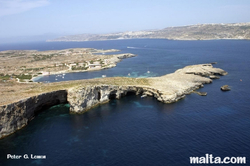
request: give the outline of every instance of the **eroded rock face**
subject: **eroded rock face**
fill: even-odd
[[[142,94],[143,90],[143,88],[142,87],[130,86],[122,86],[106,85],[102,85],[100,86],[94,86],[74,89],[70,89],[68,92],[68,101],[70,105],[70,111],[74,113],[81,113],[85,112],[96,105],[108,102],[111,99],[119,99],[123,96],[127,95],[127,93],[133,93],[137,95]]]
[[[4,137],[27,125],[28,121],[29,121],[34,118],[35,115],[41,110],[57,104],[64,103],[68,102],[67,101],[67,91],[63,90],[59,90],[61,91],[57,91],[46,93],[45,93],[25,99],[22,100],[18,102],[3,106],[0,106],[0,138]]]
[[[194,86],[184,89],[180,91],[172,91],[172,93],[165,92],[158,89],[155,89],[151,87],[135,86],[112,86],[104,85],[100,86],[86,87],[79,89],[72,89],[68,91],[68,101],[70,105],[70,111],[73,113],[83,113],[87,111],[93,107],[99,104],[102,104],[110,101],[110,99],[119,99],[124,96],[131,92],[135,94],[136,95],[150,96],[154,97],[159,101],[165,103],[172,103],[177,101],[185,97],[185,95],[190,93],[199,88],[202,87],[200,84],[194,84]]]

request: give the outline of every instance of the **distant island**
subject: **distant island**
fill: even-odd
[[[250,22],[248,23],[238,23],[222,24],[224,23],[218,24],[200,24],[184,26],[174,27],[169,27],[159,30],[137,31],[122,32],[118,33],[104,34],[83,34],[67,36],[60,37],[52,40],[47,40],[47,42],[70,41],[92,41],[107,40],[130,39],[139,39],[143,38],[158,39],[182,40],[205,40],[228,39],[245,39],[250,40]]]

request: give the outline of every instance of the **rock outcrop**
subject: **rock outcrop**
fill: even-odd
[[[230,91],[231,90],[229,86],[227,85],[223,85],[221,88],[222,91]]]
[[[219,79],[221,77],[214,75],[208,76],[212,79]]]
[[[54,105],[67,102],[67,91],[63,90],[59,90],[61,91],[56,91],[47,93],[39,94],[41,95],[31,97],[8,105],[2,106],[0,106],[0,138],[4,137],[27,125],[28,122],[33,119],[36,114],[40,111]]]

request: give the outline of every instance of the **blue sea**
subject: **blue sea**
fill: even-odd
[[[142,77],[152,77],[165,75],[185,66],[204,63],[218,62],[213,66],[226,70],[229,74],[204,86],[200,91],[207,92],[207,96],[200,96],[196,94],[187,95],[184,99],[172,104],[164,104],[151,97],[142,98],[134,95],[124,97],[119,100],[112,100],[108,103],[96,107],[81,115],[69,114],[69,104],[57,105],[43,111],[24,128],[11,135],[0,140],[0,165],[9,166],[44,165],[48,166],[61,165],[108,166],[183,166],[190,165],[190,157],[201,157],[211,153],[214,157],[246,157],[248,166],[250,161],[250,83],[250,41],[244,40],[181,41],[177,41],[161,39],[134,39],[132,40],[92,41],[84,42],[44,42],[13,44],[0,44],[0,50],[21,49],[52,50],[84,47],[102,49],[119,49],[123,53],[133,53],[139,56],[123,60],[114,68],[99,71],[67,74],[62,78],[55,80],[55,76],[48,76],[38,79],[39,82],[50,82],[94,78],[104,75],[108,77],[119,76]],[[26,155],[46,155],[46,159],[7,159],[7,154]],[[219,88],[226,83],[231,87],[231,91],[223,92]]]

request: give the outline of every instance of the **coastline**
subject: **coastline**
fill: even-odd
[[[239,23],[211,24],[198,24],[181,26],[171,27],[167,27],[163,29],[134,31],[121,32],[117,33],[97,34],[80,35],[82,34],[72,35],[55,38],[56,39],[47,40],[47,42],[60,42],[64,41],[66,42],[89,41],[98,41],[109,40],[132,39],[141,39],[139,38],[148,39],[157,39],[180,40],[210,40],[227,39],[250,40],[249,29],[250,25],[249,21],[245,23]]]
[[[96,71],[110,68],[114,67],[123,59],[138,56],[130,53],[106,54],[111,52],[114,53],[120,51],[116,49],[108,49],[108,50],[88,48],[75,48],[73,49],[51,50],[46,51],[28,50],[14,50],[0,51],[0,58],[2,59],[0,63],[1,68],[0,79],[8,82],[15,80],[22,83],[35,81],[43,76],[77,72]]]
[[[70,113],[83,113],[95,106],[101,104],[108,102],[112,99],[118,99],[130,93],[137,95],[147,96],[151,96],[164,103],[171,103],[176,102],[191,93],[207,84],[212,82],[210,76],[219,75],[227,75],[227,72],[221,69],[212,67],[212,64],[202,64],[198,65],[187,66],[172,73],[160,77],[142,78],[133,78],[121,77],[103,78],[75,81],[68,81],[56,83],[42,84],[32,84],[32,89],[24,88],[23,86],[23,91],[20,91],[19,100],[15,100],[9,101],[9,104],[0,105],[0,113],[3,117],[0,121],[0,138],[4,137],[27,125],[29,121],[33,119],[38,112],[44,108],[47,108],[62,103],[70,103]],[[26,98],[22,97],[22,93],[26,94]]]
[[[92,69],[86,70],[79,70],[73,71],[75,70],[69,70],[54,72],[52,72],[48,75],[38,75],[34,77],[33,76],[31,80],[34,82],[37,82],[35,81],[45,76],[55,75],[60,74],[75,73],[79,73],[95,71],[103,70],[111,68],[116,67],[116,65],[112,66],[103,68]]]
[[[87,70],[66,70],[54,72],[53,71],[48,75],[55,75],[59,74],[74,73],[87,72],[103,70],[111,68],[116,67],[116,64],[120,62],[123,59],[133,57],[137,56],[137,55],[129,53],[125,53],[123,54],[119,54],[113,55],[115,56],[108,60],[112,61],[111,62],[111,65],[99,68],[90,68]],[[38,80],[40,78],[44,76],[49,76],[47,75],[38,75],[34,77],[32,76],[33,77],[29,80],[33,80],[32,81],[35,82],[34,80]],[[125,58],[124,57],[125,55]]]
[[[104,41],[121,40],[131,40],[136,39],[134,40],[139,39],[161,39],[177,41],[204,41],[221,40],[245,40],[249,41],[250,39],[246,38],[211,38],[207,39],[207,38],[202,39],[186,38],[171,38],[155,37],[148,37],[144,38],[131,38],[115,39],[108,39],[92,40],[62,40],[48,41],[48,40],[45,42],[80,42],[97,41]]]

